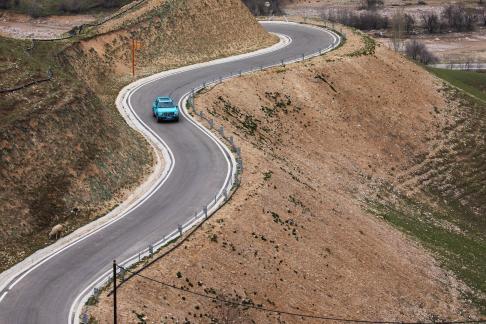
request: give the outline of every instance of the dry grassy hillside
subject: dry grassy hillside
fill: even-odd
[[[476,107],[464,108],[443,94],[443,85],[419,66],[375,44],[371,39],[348,31],[348,42],[335,52],[308,62],[279,68],[226,82],[200,95],[196,104],[234,134],[241,148],[245,167],[241,186],[228,204],[175,251],[148,267],[140,274],[183,289],[175,290],[140,277],[130,278],[118,291],[119,313],[123,323],[153,322],[176,323],[304,323],[304,318],[229,305],[184,292],[188,290],[245,304],[296,313],[353,319],[401,321],[463,320],[479,316],[470,300],[471,292],[453,273],[440,267],[442,259],[436,260],[418,243],[391,226],[370,209],[379,201],[391,207],[399,201],[390,198],[386,184],[398,180],[405,185],[405,175],[422,161],[433,143],[439,142],[445,131],[457,123],[456,114],[466,115]],[[111,320],[112,299],[102,292],[99,303],[90,308],[91,315],[102,324]],[[410,196],[424,202],[428,196],[403,189]],[[305,319],[305,323],[321,323],[326,321]],[[481,259],[481,251],[474,251],[476,260]],[[485,268],[477,263],[475,271]]]
[[[129,63],[130,40],[132,35],[144,40],[138,64],[145,74],[180,65],[207,60],[225,55],[247,51],[274,43],[274,37],[266,33],[242,5],[236,0],[169,1],[175,6],[166,7],[167,1],[146,1],[147,6],[134,22],[125,15],[119,18],[123,23],[114,31],[96,36],[90,31],[89,40],[82,34],[79,41],[56,42],[36,42],[0,39],[0,89],[10,88],[34,79],[45,78],[49,67],[53,70],[53,79],[12,93],[0,94],[0,184],[3,188],[0,192],[0,272],[48,243],[47,234],[54,225],[63,223],[69,232],[110,210],[126,197],[130,189],[142,180],[149,170],[153,160],[151,151],[144,139],[128,127],[114,106],[115,98],[121,87],[132,80],[126,67]]]
[[[153,73],[160,70],[230,55],[271,45],[277,41],[276,37],[271,36],[257,23],[243,4],[238,0],[206,0],[202,1],[174,0],[150,0],[142,7],[118,18],[97,29],[102,35],[95,38],[80,42],[71,53],[76,62],[75,66],[83,71],[80,75],[86,75],[86,68],[89,75],[99,75],[95,80],[104,80],[105,74],[110,75],[116,74],[116,78],[131,75],[131,43],[133,38],[141,41],[141,48],[137,53],[137,75],[144,75]],[[97,65],[84,63],[96,60]]]

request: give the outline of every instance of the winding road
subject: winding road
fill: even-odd
[[[181,118],[179,123],[157,124],[150,110],[152,99],[159,95],[171,95],[178,101],[188,92],[206,82],[252,68],[269,66],[282,61],[291,62],[304,54],[309,55],[337,45],[339,40],[334,34],[326,30],[305,25],[290,23],[261,23],[270,32],[288,36],[292,41],[286,46],[271,52],[228,61],[216,64],[202,65],[190,70],[177,73],[161,79],[151,81],[136,88],[127,99],[129,105],[138,118],[160,138],[169,149],[172,167],[157,189],[144,201],[120,219],[72,245],[49,258],[16,275],[0,293],[0,324],[57,323],[73,322],[72,306],[83,290],[110,268],[113,259],[122,260],[127,259],[171,232],[192,217],[195,211],[208,204],[221,189],[227,184],[231,166],[226,152],[210,137],[186,117]]]

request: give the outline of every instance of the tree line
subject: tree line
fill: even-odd
[[[0,0],[0,9],[9,9],[28,14],[34,17],[44,16],[48,15],[64,13],[78,13],[87,11],[96,8],[117,8],[122,6],[131,1],[129,0],[86,0],[84,1],[74,0],[5,0]]]
[[[482,7],[471,8],[459,3],[445,5],[439,13],[432,11],[423,13],[418,17],[408,14],[403,14],[403,21],[405,30],[409,35],[420,29],[427,33],[442,33],[451,31],[456,32],[466,32],[475,30],[478,25],[486,26],[486,8]],[[367,0],[365,5],[361,7],[367,10],[359,11],[344,8],[342,9],[327,10],[321,15],[323,19],[339,23],[363,30],[389,29],[393,20],[373,9],[380,7],[384,2],[376,0]]]

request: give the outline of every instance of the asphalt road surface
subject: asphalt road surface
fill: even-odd
[[[182,116],[180,122],[159,124],[154,119],[151,112],[151,104],[155,96],[170,95],[178,102],[182,95],[206,81],[253,67],[262,66],[300,56],[304,53],[309,54],[332,44],[334,40],[333,36],[324,30],[296,24],[262,24],[269,31],[289,36],[292,40],[291,44],[275,52],[231,62],[201,68],[177,74],[165,79],[145,85],[131,95],[131,105],[142,120],[158,134],[167,144],[175,157],[174,169],[162,187],[144,203],[123,218],[84,240],[70,247],[33,270],[16,283],[11,289],[0,292],[3,298],[0,304],[0,324],[57,323],[68,323],[70,306],[83,289],[111,267],[112,259],[124,260],[166,235],[194,215],[195,210],[209,203],[223,186],[228,172],[228,165],[222,152],[214,142],[200,130]]]

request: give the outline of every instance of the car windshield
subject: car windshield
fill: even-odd
[[[174,106],[173,102],[169,101],[170,102],[158,102],[157,107],[160,108],[170,108],[174,107]]]

